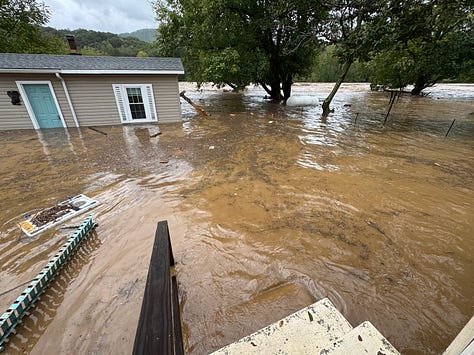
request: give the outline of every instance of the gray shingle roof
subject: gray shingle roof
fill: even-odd
[[[157,73],[161,72],[166,73],[181,74],[184,70],[180,58],[151,57],[145,57],[141,58],[133,57],[118,57],[66,55],[28,54],[0,53],[0,72],[25,72],[32,71],[59,72],[63,73],[72,72],[77,72],[82,73],[103,71],[106,72],[116,71],[123,72],[152,72]]]

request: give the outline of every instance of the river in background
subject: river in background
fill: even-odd
[[[213,351],[322,298],[327,296],[354,326],[368,319],[404,354],[437,354],[443,351],[474,313],[474,85],[438,85],[427,98],[399,97],[385,126],[383,122],[390,94],[369,91],[366,84],[346,84],[335,98],[333,114],[325,121],[320,120],[321,107],[290,108],[264,101],[264,91],[252,87],[240,94],[209,89],[197,92],[191,84],[182,84],[188,96],[212,115],[201,120],[187,103],[182,103],[184,122],[174,124],[100,127],[106,135],[87,129],[0,132],[0,307],[6,308],[22,290],[7,291],[35,276],[64,242],[71,230],[51,230],[32,238],[22,235],[16,225],[26,212],[48,207],[70,195],[83,193],[102,201],[96,211],[99,226],[62,271],[5,348],[6,354],[103,353],[129,354],[132,349],[157,221],[165,219],[169,222],[180,290],[185,349],[187,353],[202,354]],[[323,100],[332,86],[324,84],[296,84],[294,94],[311,94]],[[457,119],[448,137],[444,138],[453,119]],[[161,129],[162,135],[149,137]],[[79,218],[65,224],[78,224]]]

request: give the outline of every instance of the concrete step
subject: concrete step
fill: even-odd
[[[363,354],[395,355],[399,353],[377,329],[369,322],[365,321],[328,347],[323,349],[318,353],[321,355],[330,355]]]
[[[474,315],[470,320],[460,332],[442,355],[470,355],[474,354]]]
[[[319,354],[320,350],[333,344],[339,339],[352,330],[352,327],[340,312],[334,306],[329,299],[325,298],[309,306],[290,315],[285,318],[231,344],[214,352],[213,355],[252,354]]]

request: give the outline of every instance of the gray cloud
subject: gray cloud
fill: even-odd
[[[48,26],[60,29],[71,29],[83,28],[92,30],[116,33],[129,32],[143,28],[156,28],[157,25],[154,19],[155,15],[152,6],[148,0],[138,0],[134,1],[120,0],[42,0],[48,7],[51,13],[51,17]]]

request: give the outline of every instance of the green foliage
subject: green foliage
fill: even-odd
[[[41,53],[44,46],[53,46],[54,39],[41,37],[40,26],[46,24],[49,18],[49,11],[45,5],[34,0],[0,0],[0,52],[27,53]]]
[[[394,88],[402,88],[413,83],[412,94],[420,94],[422,90],[443,79],[454,79],[461,74],[466,78],[472,77],[472,59],[474,55],[474,43],[473,10],[468,1],[453,2],[446,0],[411,0],[405,2],[403,7],[390,7],[387,11],[387,17],[392,20],[388,25],[389,33],[385,47],[374,59],[371,64],[373,73],[372,82]]]
[[[95,31],[82,29],[74,30],[59,30],[49,27],[45,27],[41,29],[44,35],[58,38],[66,45],[66,35],[75,35],[76,43],[79,53],[87,55],[123,56],[136,56],[145,54],[153,56],[157,56],[157,50],[155,49],[153,44],[145,42],[133,37],[129,37],[125,38],[113,33]],[[64,53],[68,53],[68,47],[67,45]]]
[[[362,63],[368,60],[372,55],[378,51],[381,46],[380,36],[384,31],[382,11],[386,3],[381,0],[330,0],[328,6],[330,6],[329,15],[322,34],[328,43],[334,45],[335,49],[335,54],[340,60],[342,68],[333,88],[322,104],[323,112],[323,117],[327,117],[330,112],[330,105],[340,86],[347,76],[353,64],[358,61]]]
[[[149,56],[148,53],[142,50],[141,50],[137,53],[137,57],[147,57]]]
[[[41,27],[48,22],[50,12],[45,5],[34,0],[0,0],[0,52],[30,53],[66,54],[70,51],[65,39],[66,33],[75,35],[79,51],[86,55],[109,55],[120,56],[157,55],[157,52],[153,44],[144,42],[134,37],[124,38],[115,34],[84,30],[58,30],[48,27]]]
[[[213,82],[218,85],[227,84],[238,88],[250,83],[261,83],[273,99],[287,98],[290,92],[293,76],[307,72],[311,65],[317,44],[313,34],[325,15],[325,11],[319,3],[311,1],[300,1],[230,0],[226,1],[206,0],[198,2],[187,0],[161,0],[156,3],[157,16],[160,22],[159,48],[162,55],[183,57],[188,79],[199,82]]]
[[[338,57],[342,63],[353,63],[354,61],[365,62],[370,60],[373,55],[383,47],[383,40],[386,29],[384,9],[387,5],[387,1],[377,0],[331,0],[327,3],[330,8],[328,18],[321,34],[327,43],[334,46],[334,55]]]
[[[336,82],[340,76],[343,68],[343,65],[337,55],[335,45],[331,45],[324,48],[316,57],[313,65],[309,74],[307,75],[297,77],[295,81],[314,82]],[[345,78],[345,81],[350,82],[367,82],[370,76],[370,72],[367,64],[356,61],[351,67]]]

